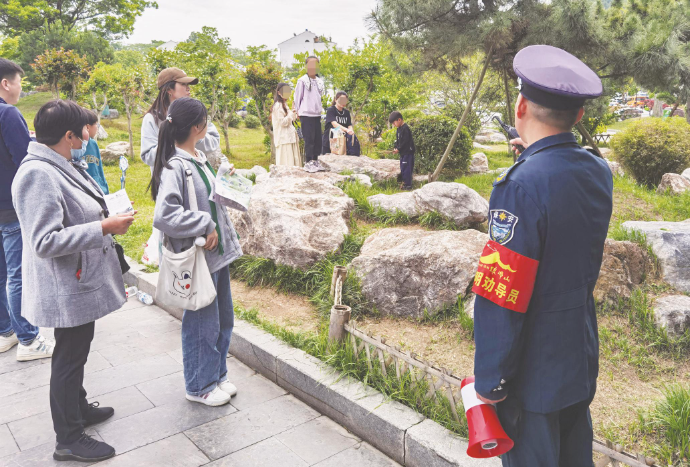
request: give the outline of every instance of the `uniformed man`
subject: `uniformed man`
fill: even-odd
[[[475,307],[475,388],[481,401],[497,404],[498,415],[505,430],[515,442],[514,448],[502,457],[503,465],[513,467],[593,467],[592,448],[593,433],[589,407],[595,393],[598,370],[598,333],[593,291],[599,274],[612,208],[613,175],[605,161],[579,146],[571,129],[584,115],[584,100],[602,95],[602,83],[598,76],[576,57],[556,47],[537,45],[522,49],[514,58],[514,70],[521,84],[515,111],[516,127],[521,138],[510,143],[526,146],[517,162],[495,180],[490,202],[489,231],[490,239],[483,251],[473,285],[477,297]]]

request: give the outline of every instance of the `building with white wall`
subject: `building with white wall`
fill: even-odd
[[[301,54],[306,52],[316,54],[322,51],[326,50],[327,46],[326,42],[322,41],[321,37],[308,30],[306,30],[300,34],[296,34],[291,38],[278,44],[281,65],[284,67],[291,67],[295,62],[295,55]]]

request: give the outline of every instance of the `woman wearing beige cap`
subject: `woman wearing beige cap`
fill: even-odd
[[[141,133],[141,160],[153,168],[157,151],[160,125],[167,117],[170,104],[178,98],[190,97],[190,85],[198,85],[198,78],[190,77],[182,70],[178,68],[172,67],[163,70],[158,74],[157,85],[159,89],[159,94],[149,110],[143,118]],[[220,135],[213,123],[209,120],[206,136],[196,143],[196,148],[207,154],[217,151],[220,147]],[[146,264],[158,266],[159,232],[154,229],[147,243],[142,260]]]

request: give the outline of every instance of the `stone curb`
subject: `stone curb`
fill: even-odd
[[[270,334],[247,322],[236,318],[230,352],[238,359],[318,411],[334,420],[402,465],[417,467],[498,467],[502,463],[497,459],[473,459],[466,455],[467,441],[403,404],[389,400],[378,391],[352,378],[341,375],[323,362],[299,349],[289,346]],[[123,276],[126,283],[154,296],[158,273],[144,273],[144,267],[130,260],[131,270]],[[180,320],[182,310],[159,306]]]

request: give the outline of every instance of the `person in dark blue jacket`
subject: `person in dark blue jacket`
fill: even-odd
[[[8,351],[18,344],[17,360],[24,361],[52,357],[54,342],[46,339],[40,335],[38,327],[34,326],[23,317],[21,311],[22,279],[22,255],[23,245],[20,224],[12,203],[11,186],[19,166],[26,155],[31,138],[26,121],[15,106],[19,100],[22,88],[21,81],[23,71],[20,66],[9,60],[0,58],[0,353]]]
[[[93,179],[97,182],[104,194],[109,194],[109,188],[105,178],[101,156],[97,141],[94,139],[98,133],[99,125],[97,116],[93,111],[85,109],[87,121],[87,128],[90,138],[86,146],[84,154],[84,159],[88,166],[86,170]]]
[[[489,225],[490,238],[481,256],[473,287],[477,296],[475,306],[475,390],[482,401],[496,404],[499,418],[508,435],[516,442],[514,448],[502,457],[503,465],[513,467],[592,467],[592,425],[589,406],[595,394],[598,371],[598,332],[593,292],[599,273],[612,210],[613,178],[605,161],[579,146],[571,129],[584,115],[584,100],[602,95],[602,84],[598,76],[577,58],[560,49],[539,45],[525,48],[516,55],[513,65],[521,86],[515,111],[516,127],[521,138],[512,140],[511,144],[525,147],[517,162],[496,178],[490,202]]]
[[[389,122],[397,128],[396,133],[396,139],[394,148],[394,152],[399,154],[400,158],[400,163],[402,184],[402,188],[406,190],[411,190],[413,177],[415,148],[413,136],[411,130],[408,125],[404,122],[402,114],[398,111],[393,111],[389,117]]]

